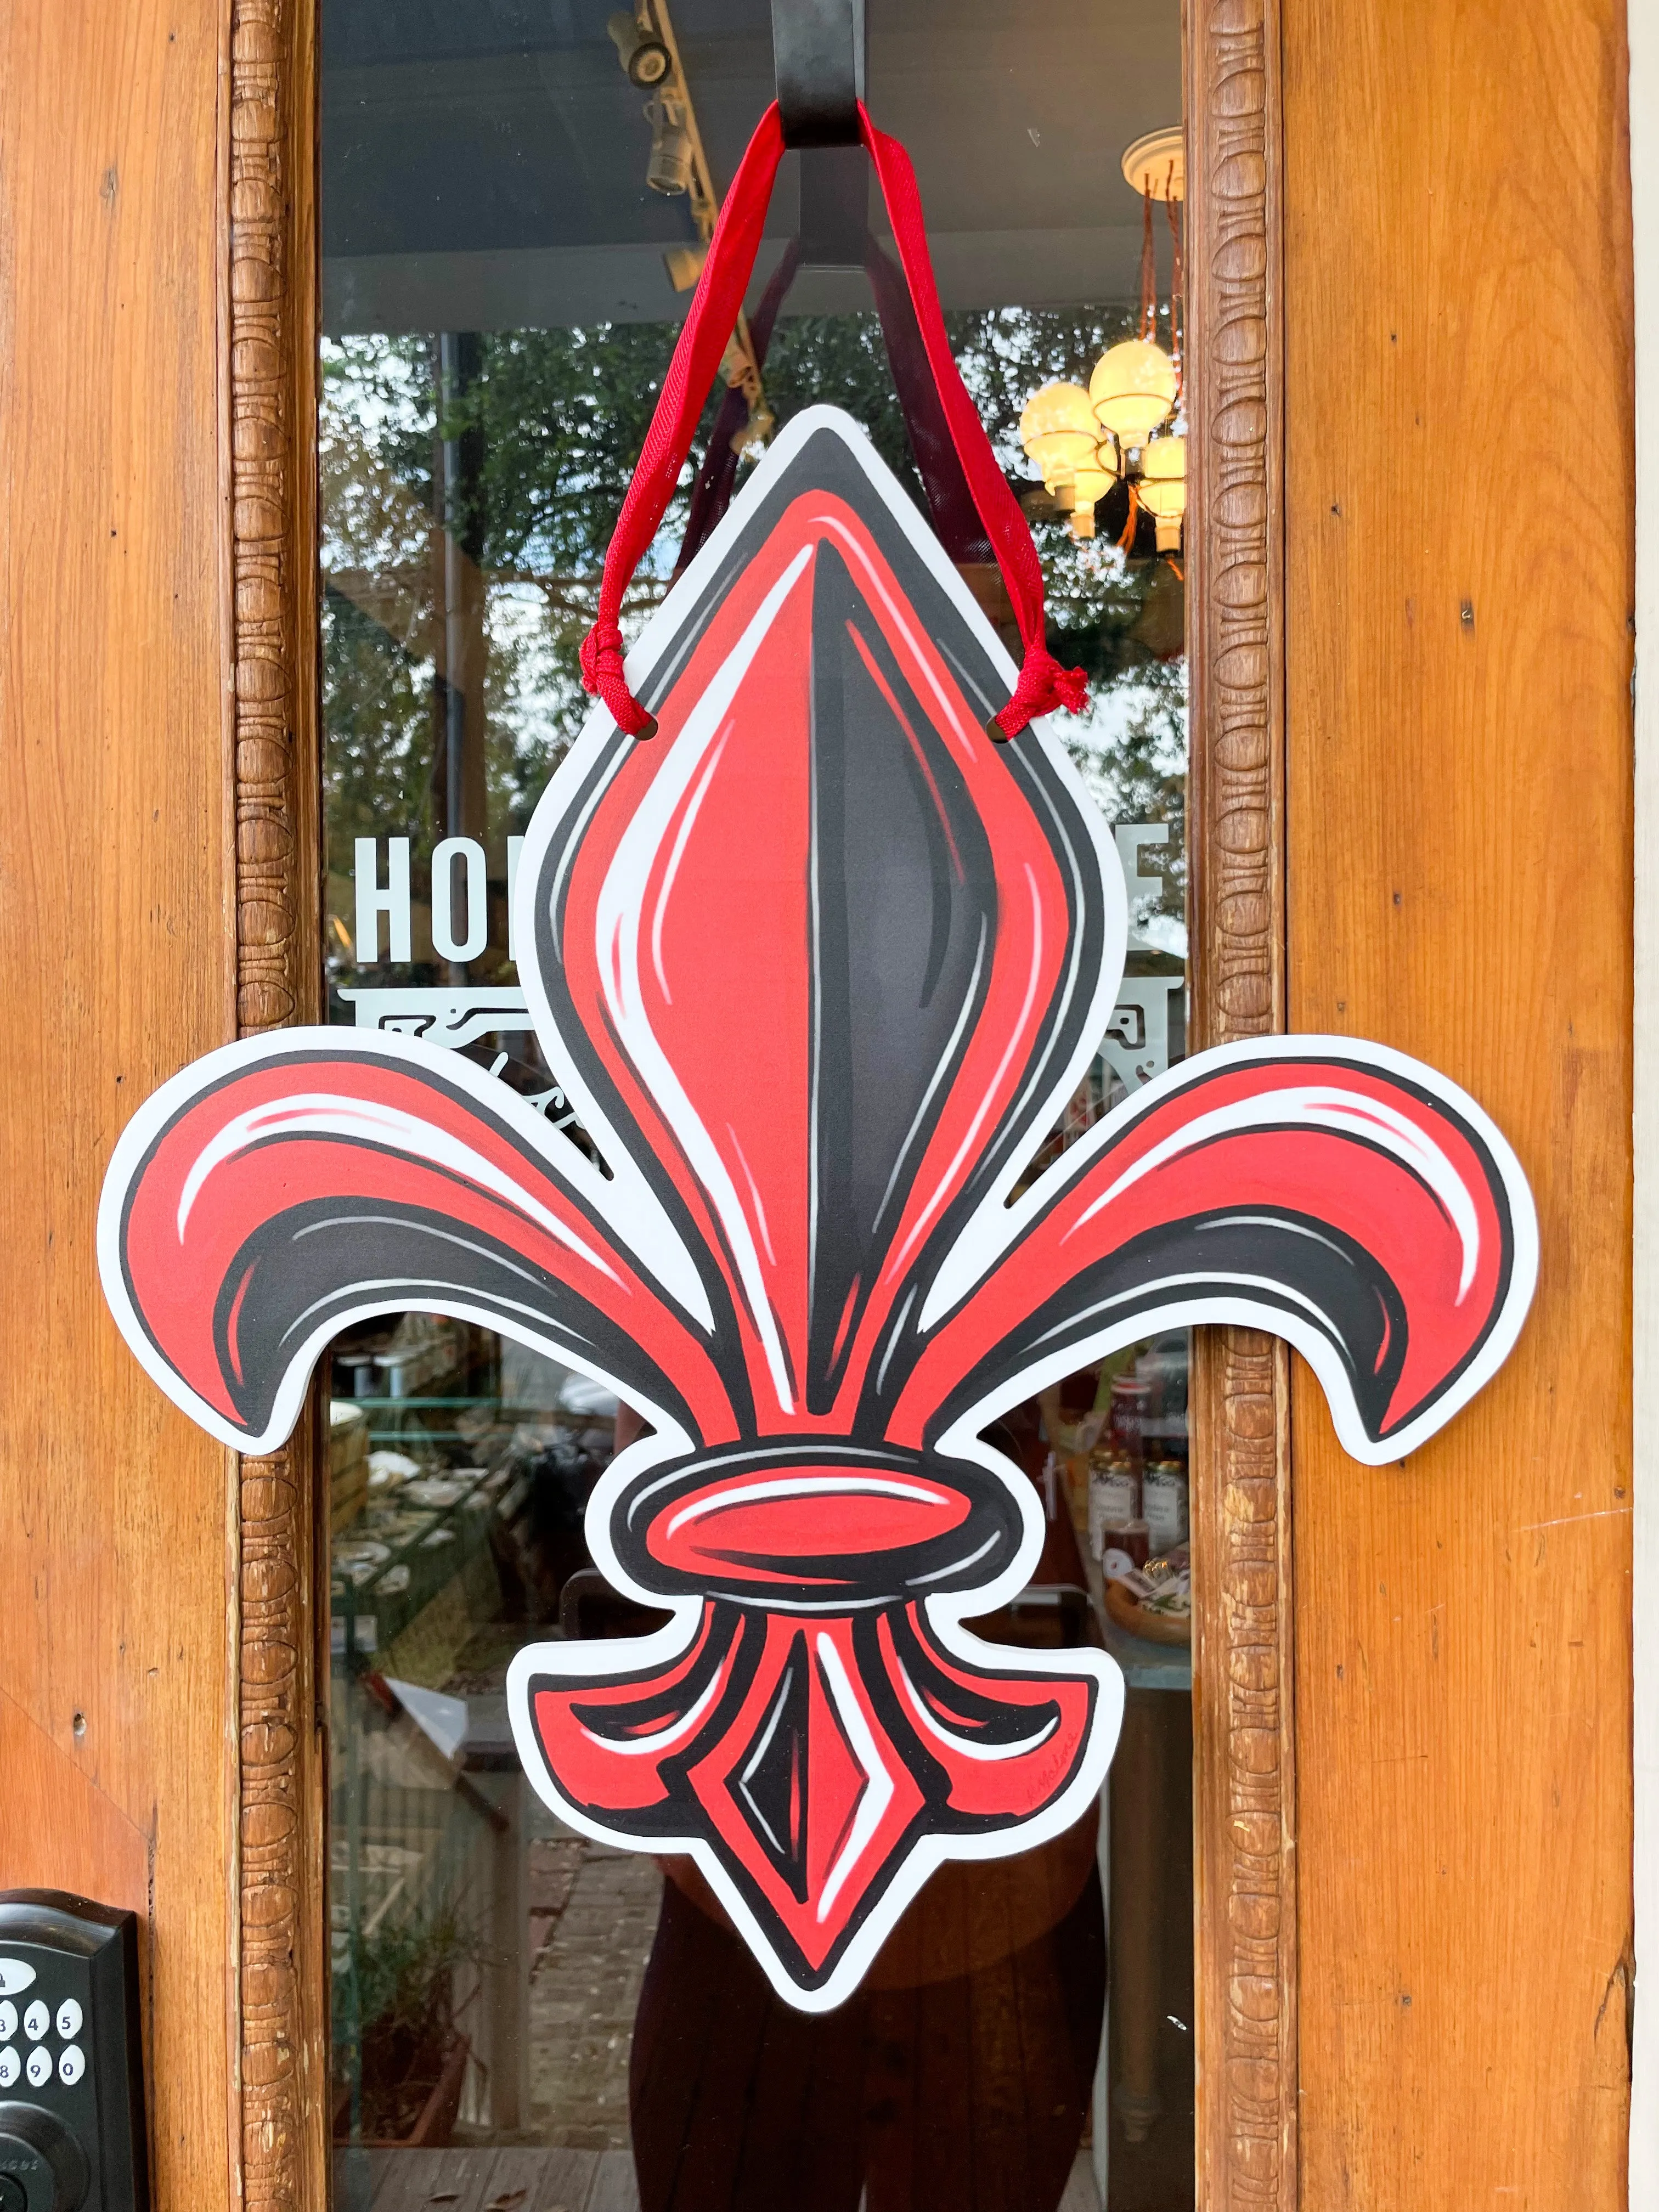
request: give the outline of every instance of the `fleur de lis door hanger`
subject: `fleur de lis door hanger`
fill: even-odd
[[[586,1510],[591,1555],[613,1585],[671,1617],[641,1640],[547,1642],[520,1651],[508,1678],[513,1729],[533,1786],[571,1827],[616,1845],[694,1858],[783,1999],[812,2011],[844,2000],[933,1867],[1022,1852],[1074,1823],[1097,1798],[1120,1728],[1122,1678],[1104,1651],[1000,1649],[964,1627],[1021,1590],[1042,1548],[1034,1488],[983,1437],[999,1413],[1120,1346],[1188,1322],[1240,1323],[1287,1337],[1318,1375],[1344,1447],[1362,1462],[1399,1460],[1432,1434],[1489,1379],[1516,1338],[1536,1272],[1534,1211],[1510,1148],[1472,1099],[1425,1066],[1347,1037],[1272,1037],[1199,1054],[1143,1087],[1029,1182],[1034,1153],[1093,1060],[1114,1006],[1126,947],[1125,886],[1109,831],[1040,709],[1066,693],[1029,605],[1036,556],[950,362],[918,230],[898,205],[894,225],[964,466],[1026,619],[1026,667],[1014,665],[863,430],[828,407],[791,421],[623,662],[602,609],[587,671],[603,696],[538,805],[520,860],[515,921],[521,977],[542,1044],[603,1164],[469,1060],[392,1034],[301,1028],[232,1044],[186,1067],[140,1108],[114,1151],[99,1218],[102,1280],[121,1332],[161,1389],[216,1438],[257,1454],[289,1437],[318,1358],[349,1324],[412,1308],[489,1326],[605,1383],[650,1424],[610,1465]],[[613,621],[633,540],[649,540],[741,293],[776,151],[762,127],[731,196],[686,335],[678,413],[642,461],[606,577]],[[864,125],[890,208],[903,155]]]

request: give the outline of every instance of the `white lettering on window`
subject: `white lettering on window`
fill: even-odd
[[[516,887],[520,859],[525,840],[522,836],[512,836],[507,839],[507,954],[509,961],[517,962],[515,924]]]
[[[410,889],[410,840],[406,837],[388,838],[387,883],[384,890],[380,887],[376,839],[370,837],[355,840],[355,872],[356,927],[356,957],[359,966],[374,963],[380,960],[379,920],[382,913],[387,917],[390,960],[404,963],[411,962]]]
[[[431,892],[432,935],[434,950],[441,957],[459,962],[473,961],[484,951],[488,936],[487,862],[483,845],[474,839],[452,836],[439,842],[433,854]],[[458,939],[454,934],[453,887],[454,864],[460,861],[465,886],[465,936]]]
[[[1170,1065],[1170,1010],[1171,1000],[1186,988],[1184,977],[1159,975],[1126,977],[1120,982],[1117,1002],[1101,1047],[1106,1062],[1130,1092],[1166,1071]]]
[[[1113,833],[1126,884],[1128,908],[1128,945],[1138,948],[1156,949],[1144,930],[1146,916],[1158,911],[1164,894],[1163,875],[1147,875],[1139,871],[1140,851],[1146,846],[1166,847],[1170,841],[1170,824],[1164,823],[1115,825]]]

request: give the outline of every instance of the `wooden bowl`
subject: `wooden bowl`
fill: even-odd
[[[1181,1617],[1147,1612],[1131,1591],[1117,1582],[1105,1583],[1106,1607],[1115,1625],[1147,1642],[1170,1646],[1190,1647],[1191,1639],[1191,1616]]]

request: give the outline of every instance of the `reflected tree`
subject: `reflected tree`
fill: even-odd
[[[338,911],[356,837],[398,830],[413,839],[417,870],[445,827],[441,781],[445,546],[437,509],[480,570],[485,836],[494,859],[518,831],[586,711],[576,653],[592,617],[605,549],[678,333],[672,323],[488,332],[469,340],[466,386],[445,388],[437,339],[419,336],[351,337],[325,345],[320,435],[325,585],[322,641],[331,874]],[[1085,666],[1095,690],[1090,714],[1066,728],[1066,742],[1112,818],[1179,821],[1186,766],[1182,580],[1169,562],[1130,559],[1106,537],[1079,544],[1057,519],[1034,521],[1048,595],[1051,641],[1065,660]],[[953,348],[1012,482],[1031,492],[1016,428],[1024,398],[1052,376],[1085,380],[1098,353],[1133,325],[1132,308],[966,311],[947,318]],[[765,367],[768,399],[781,422],[815,401],[830,401],[854,415],[925,512],[925,501],[876,314],[783,317],[774,331]],[[625,604],[625,625],[636,627],[665,592],[685,532],[689,492],[714,422],[713,395],[675,501]],[[1169,903],[1180,911],[1179,862]]]

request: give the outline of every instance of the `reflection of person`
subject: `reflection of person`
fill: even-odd
[[[1105,1995],[1105,1934],[1092,1815],[1048,1844],[1008,1861],[941,1867],[898,1924],[862,1985],[846,2003],[824,2015],[799,2013],[779,2000],[689,1860],[665,1861],[662,1911],[637,2015],[630,2069],[632,2136],[642,2212],[1050,2212],[1060,2203],[1078,2150],[1091,2098]]]
[[[624,1402],[618,1402],[615,1421],[613,1453],[619,1453],[644,1433],[647,1425],[643,1418],[635,1408]]]

